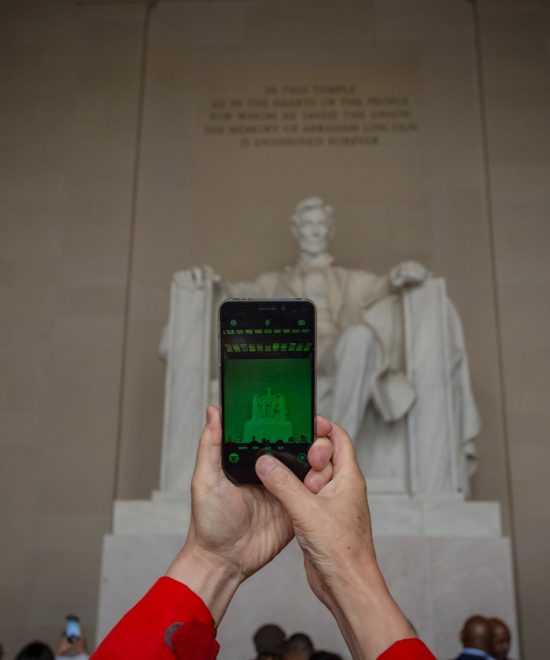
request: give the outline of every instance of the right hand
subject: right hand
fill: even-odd
[[[333,478],[315,495],[298,480],[283,464],[273,457],[263,456],[256,462],[256,471],[266,488],[279,500],[290,515],[296,537],[303,551],[308,582],[317,597],[326,605],[330,607],[334,589],[342,578],[341,567],[348,566],[376,567],[376,558],[372,538],[370,514],[368,506],[365,480],[356,461],[352,442],[345,430],[324,418],[318,417],[318,435],[328,437],[333,445]]]
[[[303,551],[307,579],[314,593],[332,612],[342,632],[354,659],[368,660],[375,659],[396,641],[415,636],[407,620],[391,597],[377,564],[372,535],[365,480],[357,463],[352,442],[348,434],[336,424],[318,417],[317,434],[328,437],[333,446],[333,477],[319,489],[309,489],[297,479],[293,473],[274,457],[263,456],[256,462],[256,472],[268,491],[277,498],[289,515],[297,540]]]

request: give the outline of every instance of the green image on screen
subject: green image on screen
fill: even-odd
[[[251,443],[312,443],[312,388],[311,383],[312,353],[301,357],[270,359],[258,357],[243,359],[228,356],[224,350],[224,409],[225,426],[224,431],[225,441],[247,445]]]

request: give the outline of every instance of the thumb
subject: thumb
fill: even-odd
[[[195,473],[200,474],[209,475],[217,473],[221,471],[221,453],[222,433],[220,415],[218,408],[209,404],[206,413],[206,424],[201,435],[197,452],[195,468]]]
[[[279,500],[293,521],[297,521],[302,517],[304,510],[308,508],[312,495],[300,480],[289,469],[273,456],[263,455],[257,461],[255,467],[258,476],[267,490]]]

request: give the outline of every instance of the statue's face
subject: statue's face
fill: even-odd
[[[324,253],[328,250],[329,239],[331,234],[331,227],[325,211],[321,208],[311,208],[302,212],[299,223],[295,224],[293,228],[294,233],[298,240],[301,252],[314,256]]]

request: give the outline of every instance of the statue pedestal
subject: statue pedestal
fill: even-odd
[[[458,636],[465,618],[476,613],[499,617],[511,625],[514,643],[510,657],[518,657],[516,618],[510,540],[502,536],[499,503],[465,501],[460,494],[435,494],[427,496],[372,495],[370,501],[377,556],[393,596],[438,658],[456,657],[460,649]],[[166,492],[156,491],[150,501],[115,501],[113,532],[104,539],[97,642],[101,640],[119,619],[165,571],[181,546],[190,515],[188,495],[179,491]],[[221,645],[220,660],[237,660],[255,656],[251,638],[260,625],[270,622],[278,623],[288,633],[304,631],[312,637],[317,647],[338,652],[345,658],[350,657],[337,626],[328,611],[312,594],[306,582],[300,548],[293,541],[273,562],[241,586],[219,628],[218,639]]]

